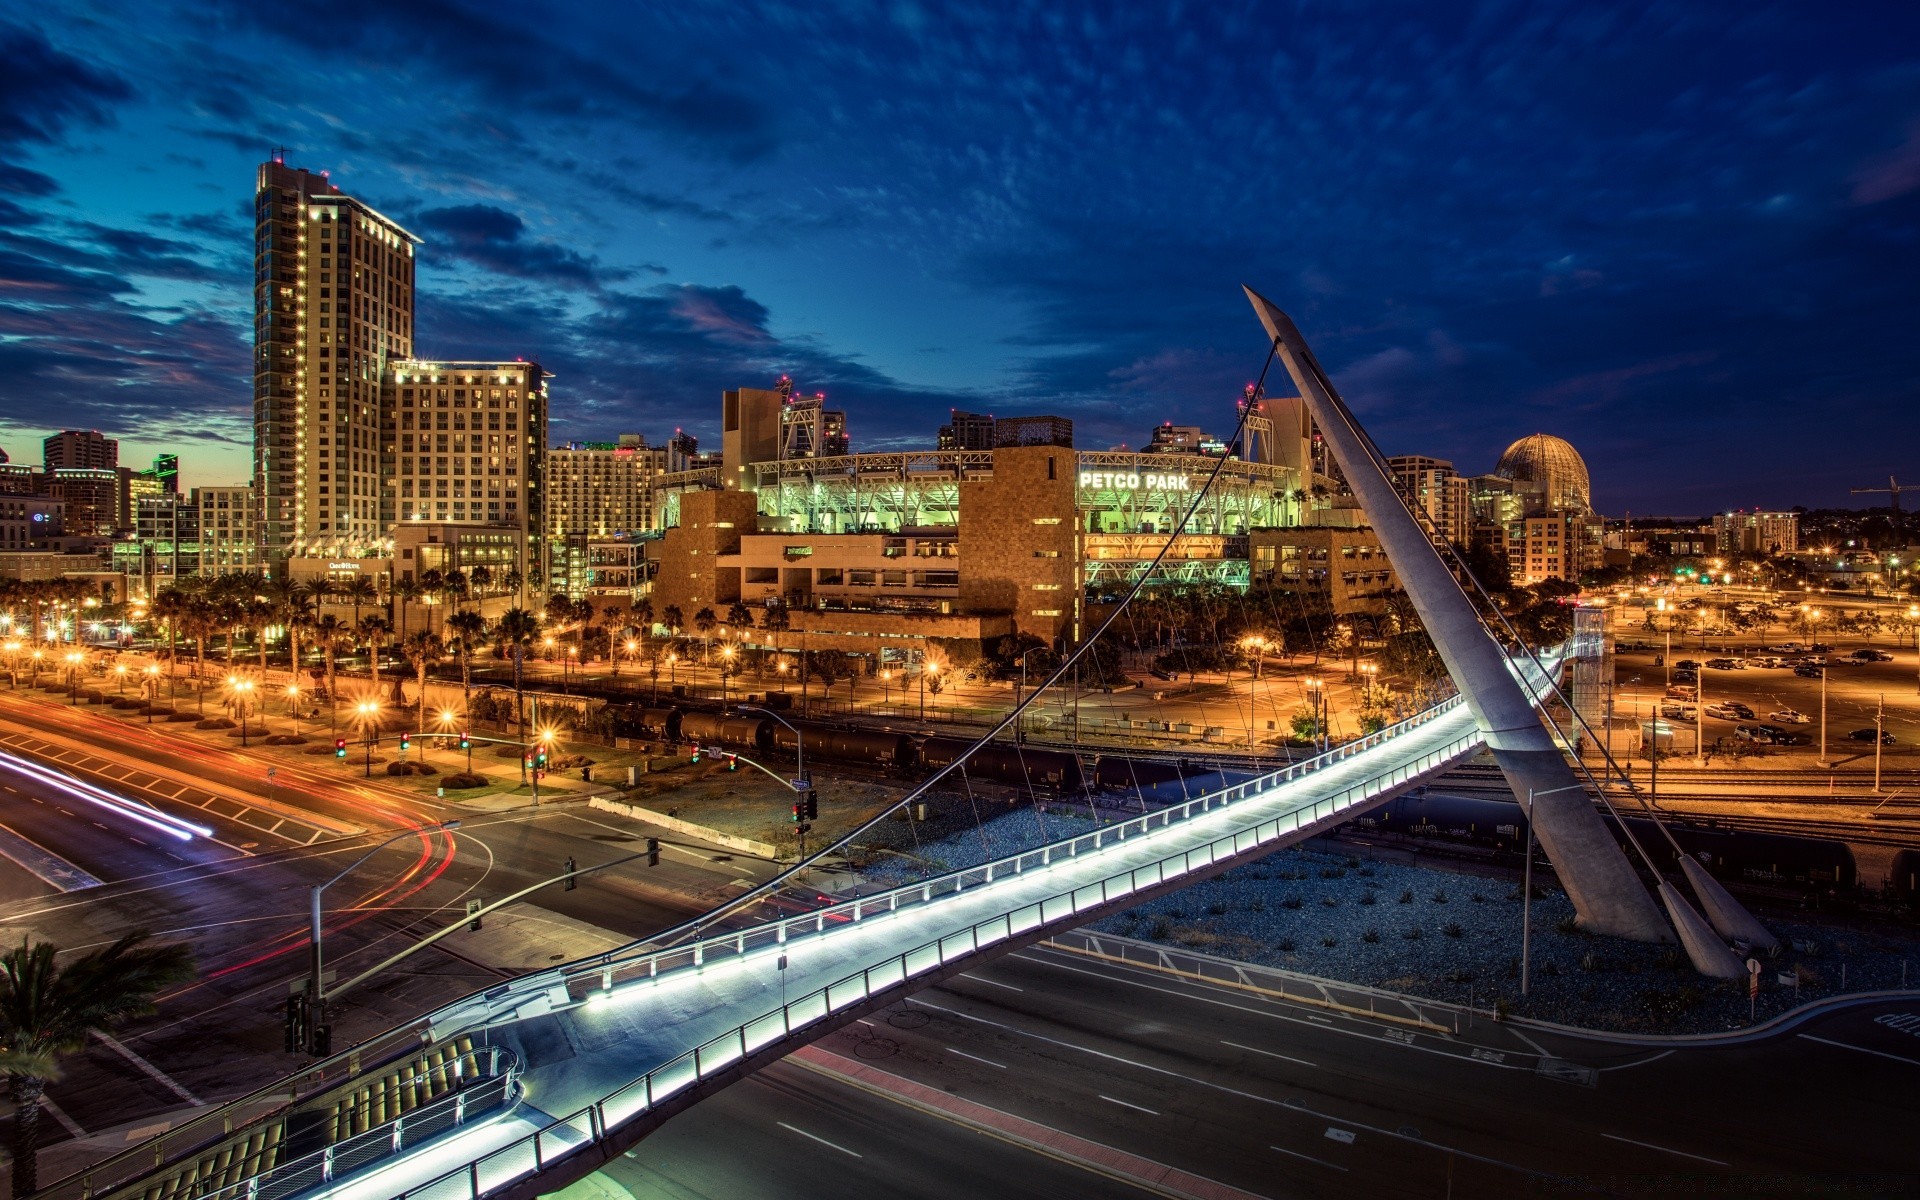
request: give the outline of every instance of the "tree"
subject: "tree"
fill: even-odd
[[[375,603],[378,598],[377,588],[372,580],[365,576],[356,576],[343,588],[343,595],[353,608],[352,624],[357,628],[361,621],[361,611],[363,606]]]
[[[711,651],[711,634],[719,623],[716,615],[710,607],[703,607],[695,612],[693,619],[693,626],[706,642],[708,651]]]
[[[684,618],[682,610],[678,605],[667,605],[663,611],[661,617],[661,622],[671,635],[678,635],[684,627]]]
[[[471,685],[470,675],[473,650],[484,643],[488,632],[488,625],[483,615],[479,611],[463,609],[452,614],[447,621],[447,628],[453,635],[452,645],[459,658],[462,679],[463,707],[470,697]]]
[[[626,611],[618,605],[611,605],[602,610],[601,616],[608,635],[608,655],[611,665],[611,673],[614,678],[618,678],[622,635],[625,629]]]
[[[351,644],[355,635],[353,630],[336,616],[328,614],[318,618],[312,625],[312,643],[322,651],[324,659],[330,718],[330,728],[337,698],[336,657],[340,649]]]
[[[755,625],[753,610],[741,600],[734,600],[728,610],[726,624],[730,627],[741,630],[752,630]]]
[[[504,656],[511,646],[516,653],[527,645],[538,632],[539,620],[535,614],[523,608],[515,607],[502,614],[493,630]],[[513,674],[515,694],[515,718],[524,733],[523,680],[521,671],[516,667]]]
[[[391,590],[394,601],[394,618],[389,630],[397,629],[403,633],[407,631],[406,607],[409,602],[420,598],[424,590],[423,585],[410,576],[403,576],[393,582]]]
[[[383,615],[378,613],[369,613],[358,622],[356,632],[368,647],[372,690],[373,695],[377,700],[379,692],[379,656],[385,637],[393,631],[392,623]]]
[[[60,1058],[84,1047],[91,1033],[108,1031],[126,1020],[155,1012],[154,998],[161,989],[193,977],[192,953],[183,945],[146,945],[147,932],[137,931],[61,966],[56,961],[61,951],[51,943],[26,941],[0,959],[0,1072],[7,1077],[14,1106],[12,1191],[15,1197],[27,1197],[37,1190],[37,1151],[41,1100],[47,1083],[60,1077]]]
[[[445,655],[445,647],[440,636],[429,630],[419,630],[407,635],[402,643],[403,652],[415,670],[419,692],[417,700],[417,729],[424,734],[426,722],[425,714],[427,690],[427,679],[432,666],[438,663]]]

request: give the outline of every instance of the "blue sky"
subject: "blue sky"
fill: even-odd
[[[1266,350],[1238,286],[1249,282],[1290,310],[1386,451],[1450,456],[1467,473],[1488,471],[1507,442],[1538,430],[1568,437],[1590,461],[1598,504],[1615,513],[1848,502],[1846,489],[1914,470],[1920,395],[1920,5],[1904,4],[1379,3],[608,5],[345,0],[319,7],[158,3],[13,6],[0,25],[0,382],[0,445],[24,462],[47,428],[96,427],[123,438],[123,461],[177,448],[188,483],[238,482],[249,472],[250,198],[255,165],[276,145],[422,235],[417,347],[435,357],[533,357],[553,371],[556,438],[715,431],[719,391],[789,375],[848,410],[856,448],[926,445],[949,407],[1067,414],[1083,446],[1138,445],[1161,419],[1231,428],[1233,401]]]

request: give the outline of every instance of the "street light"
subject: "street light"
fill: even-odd
[[[890,682],[893,674],[891,670],[882,668],[880,674],[883,684],[883,708],[890,706]]]
[[[938,675],[939,667],[937,663],[929,659],[923,661],[922,668],[919,677],[919,721],[924,722],[926,718],[925,713],[926,679],[929,674]]]
[[[241,734],[243,747],[248,745],[248,733],[247,720],[250,696],[255,686],[252,680],[247,678],[230,676],[228,682],[234,694],[233,704],[239,714],[241,722]]]
[[[1529,788],[1526,809],[1527,830],[1525,844],[1525,860],[1523,870],[1523,949],[1520,981],[1522,997],[1527,996],[1529,987],[1531,875],[1534,819],[1534,802],[1536,797],[1574,790],[1584,791],[1584,785],[1578,783],[1536,793],[1534,789]],[[1656,746],[1657,742],[1657,722],[1656,718]]]
[[[1916,657],[1916,690],[1920,693],[1920,606],[1909,605],[1906,616],[1915,635]]]
[[[727,690],[735,657],[735,648],[730,645],[723,645],[721,649],[722,662],[720,671],[722,683],[722,703],[724,708],[727,702]]]
[[[296,739],[299,735],[299,701],[300,689],[297,684],[290,684],[286,686],[287,707],[292,723],[292,732]]]
[[[1363,703],[1365,707],[1371,708],[1373,703],[1373,689],[1379,669],[1378,664],[1368,663],[1362,663],[1359,668],[1362,676],[1363,688]]]
[[[1323,752],[1325,747],[1325,726],[1321,715],[1324,701],[1324,681],[1317,677],[1308,677],[1304,682],[1312,708],[1312,713],[1315,748],[1316,752]]]
[[[323,951],[322,898],[323,892],[386,847],[407,837],[434,831],[451,832],[459,827],[460,821],[454,818],[433,826],[401,830],[367,851],[329,880],[312,888],[310,894],[310,974],[308,984],[309,1019],[309,1053],[316,1053],[313,1034],[325,1024],[325,999],[323,989]]]
[[[68,665],[68,680],[71,703],[77,705],[78,688],[77,683],[77,673],[85,658],[84,654],[78,651],[68,651],[64,657]]]
[[[363,728],[364,774],[366,778],[371,778],[371,750],[377,739],[379,727],[377,721],[380,706],[377,700],[362,700],[355,707],[356,716]]]
[[[124,694],[128,669],[125,663],[116,662],[114,668],[114,672],[117,678],[118,688],[119,693]]]
[[[145,707],[146,722],[151,725],[153,717],[153,709],[157,701],[157,677],[159,670],[157,664],[149,664],[145,667],[143,672],[147,677],[145,685],[147,696]]]

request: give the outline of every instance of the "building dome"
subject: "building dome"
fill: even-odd
[[[1526,485],[1525,490],[1536,495],[1538,507],[1591,511],[1590,479],[1586,464],[1570,443],[1552,435],[1537,433],[1514,442],[1501,457],[1495,471],[1496,475]]]

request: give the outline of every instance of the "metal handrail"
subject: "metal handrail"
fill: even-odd
[[[483,1056],[490,1061],[487,1072],[474,1074],[474,1082],[378,1125],[363,1129],[295,1159],[278,1162],[268,1169],[208,1191],[193,1190],[194,1200],[255,1200],[260,1190],[274,1181],[317,1169],[316,1183],[333,1179],[338,1159],[355,1159],[360,1148],[384,1143],[388,1152],[351,1162],[348,1171],[414,1148],[405,1140],[406,1128],[452,1113],[451,1128],[464,1124],[469,1111],[491,1111],[493,1104],[476,1110],[472,1098],[488,1084],[498,1085],[502,1103],[511,1098],[523,1069],[516,1055],[500,1046],[483,1046],[464,1052],[454,1063],[471,1060],[477,1068]],[[168,1167],[184,1170],[187,1160],[180,1160],[113,1185],[108,1191],[91,1194],[106,1200],[129,1194]],[[446,1131],[444,1127],[430,1130],[427,1139]],[[233,1132],[245,1133],[247,1126]],[[453,1063],[442,1065],[451,1071]]]
[[[568,1115],[556,1119],[512,1143],[397,1195],[396,1200],[422,1197],[459,1177],[468,1181],[467,1200],[478,1200],[497,1187],[545,1169],[553,1162],[605,1137],[629,1120],[704,1079],[727,1070],[747,1056],[883,991],[895,988],[950,961],[1049,924],[1063,923],[1169,880],[1168,864],[1180,862],[1171,879],[1226,858],[1240,857],[1268,843],[1337,815],[1354,804],[1456,759],[1481,743],[1479,732],[1471,730],[1419,758],[1255,826],[1137,868],[1071,888],[933,940],[822,987],[713,1038]],[[508,1169],[501,1179],[484,1179],[486,1164],[499,1162]],[[1064,901],[1064,910],[1049,910]]]

